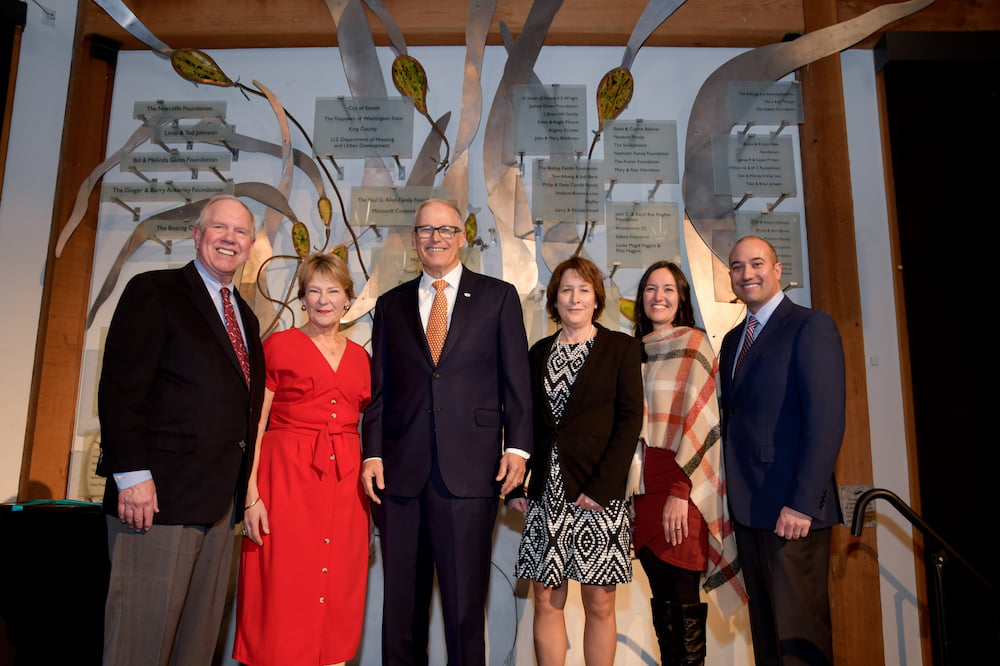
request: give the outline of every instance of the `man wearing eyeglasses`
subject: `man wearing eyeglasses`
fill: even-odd
[[[531,401],[526,338],[519,297],[511,284],[467,270],[459,261],[459,251],[465,244],[461,212],[448,201],[434,199],[423,202],[416,214],[412,240],[424,270],[419,278],[394,288],[380,297],[375,308],[372,344],[372,399],[363,418],[363,486],[376,506],[376,518],[380,531],[384,578],[382,645],[384,666],[427,664],[428,624],[433,575],[436,570],[441,592],[448,661],[452,666],[485,665],[485,610],[493,528],[499,496],[521,485],[531,447]]]

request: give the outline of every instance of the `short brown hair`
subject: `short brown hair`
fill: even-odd
[[[308,256],[300,265],[297,272],[298,288],[297,298],[304,299],[306,287],[313,277],[318,273],[339,284],[345,291],[349,299],[353,299],[355,295],[353,282],[347,265],[338,255],[316,253]]]
[[[591,261],[579,256],[575,256],[562,262],[554,269],[546,290],[546,310],[552,320],[557,323],[561,322],[556,305],[558,292],[563,275],[569,270],[574,270],[581,278],[592,286],[594,290],[596,305],[592,318],[592,322],[596,322],[600,317],[605,307],[606,295],[603,283],[603,272]]]

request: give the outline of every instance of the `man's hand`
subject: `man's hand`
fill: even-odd
[[[520,486],[524,479],[526,468],[526,461],[524,457],[514,453],[505,453],[501,459],[498,472],[495,481],[503,481],[501,489],[501,495],[507,495],[516,488]]]
[[[151,478],[120,491],[118,498],[118,517],[122,523],[139,532],[151,530],[154,514],[159,512],[155,483]]]
[[[378,495],[376,489],[380,491],[385,489],[383,460],[375,458],[364,462],[361,474],[362,482],[366,493],[371,500],[377,504],[381,504],[381,500]]]
[[[808,535],[811,525],[812,519],[809,515],[802,513],[785,505],[780,511],[775,530],[775,534],[780,537],[789,540],[795,540],[804,538]]]

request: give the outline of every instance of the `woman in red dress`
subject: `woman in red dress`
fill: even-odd
[[[694,665],[705,663],[707,605],[700,601],[699,581],[707,591],[725,585],[729,597],[746,598],[737,575],[735,539],[729,517],[720,449],[720,415],[716,392],[717,359],[705,335],[696,328],[688,281],[677,265],[663,260],[650,266],[640,280],[637,297],[635,335],[642,340],[645,409],[642,486],[634,498],[635,522],[633,546],[650,582],[653,624],[664,665]]]
[[[275,333],[263,342],[266,361],[266,393],[247,494],[238,599],[238,623],[233,658],[253,666],[320,666],[344,662],[355,656],[361,635],[368,564],[369,525],[368,506],[360,481],[360,440],[357,427],[360,415],[370,400],[370,360],[365,350],[339,333],[339,322],[355,293],[346,263],[334,255],[320,254],[307,257],[298,270],[299,297],[309,320],[303,327]]]

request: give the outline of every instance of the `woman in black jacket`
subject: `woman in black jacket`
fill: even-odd
[[[534,410],[534,450],[527,467],[531,473],[527,491],[510,500],[511,506],[527,514],[515,574],[533,580],[535,653],[540,666],[565,663],[567,639],[563,614],[569,578],[580,581],[585,614],[584,655],[588,666],[613,665],[616,645],[615,584],[631,582],[630,532],[625,487],[628,470],[639,435],[642,416],[642,391],[639,342],[633,337],[604,328],[596,323],[605,305],[602,273],[592,262],[576,256],[558,265],[547,288],[547,312],[561,327],[559,332],[536,343],[529,352]]]

